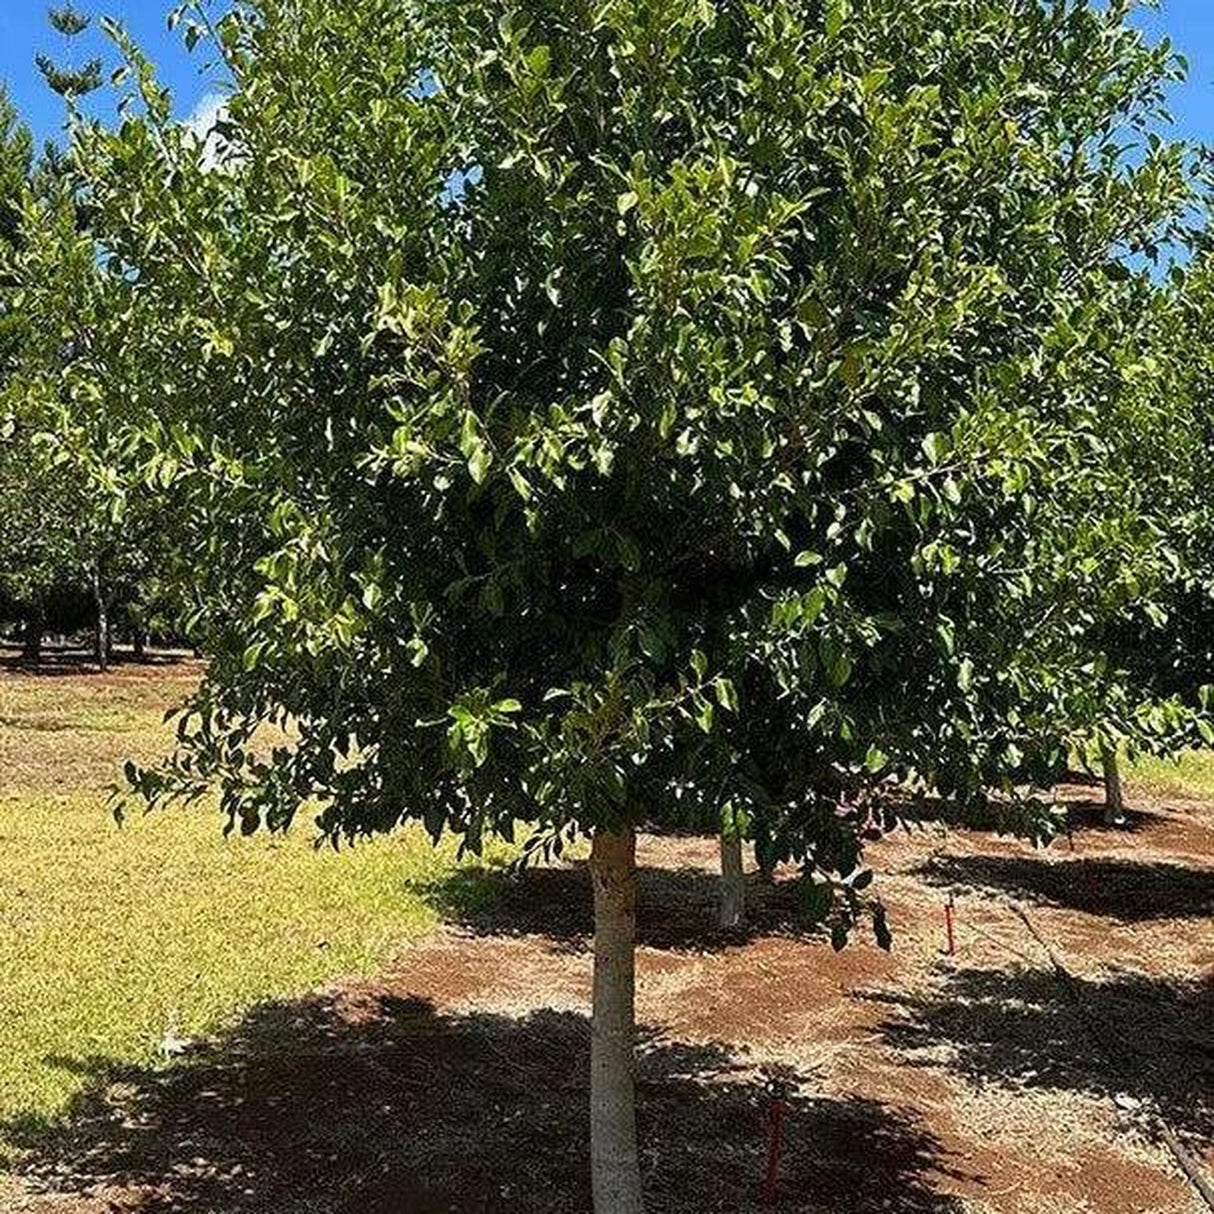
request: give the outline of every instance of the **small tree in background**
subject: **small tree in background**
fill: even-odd
[[[524,820],[542,848],[590,835],[596,926],[591,1101],[593,1190],[599,1214],[641,1209],[632,1091],[635,827],[642,821],[714,820],[801,867],[805,906],[841,946],[859,914],[889,938],[860,851],[893,818],[873,797],[892,780],[958,797],[1025,782],[1034,739],[1058,736],[1063,707],[1092,683],[1090,629],[1171,583],[1125,445],[1157,441],[1158,415],[1109,376],[1101,326],[1153,285],[1124,266],[1168,233],[1191,197],[1182,151],[1157,141],[1131,166],[1121,152],[1155,120],[1174,59],[1126,27],[1127,4],[1010,5],[992,0],[737,3],[532,0],[487,8],[436,0],[260,0],[209,24],[202,8],[187,9],[187,38],[214,34],[233,78],[218,163],[178,124],[148,65],[115,27],[143,108],[115,131],[78,122],[75,146],[99,253],[91,279],[77,246],[35,239],[54,216],[31,207],[23,306],[78,328],[75,358],[29,360],[22,391],[58,408],[61,443],[128,493],[156,490],[211,664],[181,726],[178,762],[130,777],[152,802],[218,781],[231,827],[285,829],[306,799],[322,802],[317,828],[336,843],[418,820],[471,846]],[[248,745],[260,722],[292,720],[297,741],[266,756]],[[1026,812],[1020,825],[1043,833],[1050,819]]]
[[[8,610],[22,619],[26,656],[36,660],[40,653],[44,621],[51,599],[78,590],[81,583],[74,523],[81,517],[77,478],[70,469],[52,470],[36,440],[39,430],[15,392],[0,397],[0,595]],[[0,389],[6,388],[27,355],[31,334],[29,320],[18,303],[13,265],[22,252],[21,221],[24,195],[30,186],[33,163],[32,137],[4,92],[0,90]]]
[[[33,162],[29,132],[18,124],[12,107],[0,93],[0,599],[23,623],[27,658],[38,659],[44,627],[82,624],[81,599],[90,602],[95,623],[95,657],[102,671],[108,666],[113,619],[144,599],[158,555],[165,551],[163,519],[131,508],[132,494],[121,485],[108,444],[119,417],[103,402],[81,398],[71,402],[71,425],[64,425],[63,368],[75,360],[88,359],[100,328],[94,315],[104,282],[79,192],[80,183],[70,156],[49,152],[36,166]],[[21,279],[38,274],[43,289],[34,295],[21,291]],[[88,24],[74,16],[64,32],[77,33]]]
[[[1141,611],[1107,622],[1097,642],[1120,681],[1110,703],[1123,706],[1120,716],[1110,713],[1112,728],[1101,744],[1109,820],[1121,815],[1124,808],[1117,758],[1119,749],[1169,755],[1187,745],[1214,745],[1214,728],[1207,713],[1175,712],[1175,706],[1199,703],[1207,710],[1214,706],[1214,516],[1209,488],[1214,481],[1214,411],[1211,399],[1210,317],[1214,312],[1214,284],[1207,231],[1197,231],[1190,240],[1191,257],[1185,269],[1174,268],[1166,291],[1159,292],[1161,323],[1140,348],[1152,369],[1169,377],[1168,388],[1155,393],[1161,409],[1157,440],[1138,456],[1152,466],[1141,468],[1141,492],[1150,498],[1177,571],[1165,591]]]

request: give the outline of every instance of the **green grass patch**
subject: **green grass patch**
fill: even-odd
[[[52,1120],[81,1088],[80,1062],[149,1063],[161,1057],[165,1036],[189,1037],[217,1030],[257,1000],[300,993],[342,974],[374,972],[408,939],[435,926],[437,916],[426,888],[455,870],[454,845],[435,850],[421,831],[410,830],[339,852],[315,849],[307,821],[286,837],[223,838],[219,813],[204,807],[130,816],[120,829],[107,808],[106,789],[127,757],[148,758],[169,745],[162,711],[188,685],[180,675],[145,676],[131,688],[86,677],[36,680],[0,675],[0,1061],[0,1121]],[[36,723],[52,719],[63,728],[39,729]]]
[[[1214,800],[1214,750],[1196,749],[1183,752],[1174,759],[1141,758],[1135,761],[1128,775],[1129,782],[1161,798],[1174,797],[1198,800]]]

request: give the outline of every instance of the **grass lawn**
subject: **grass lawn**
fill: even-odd
[[[1214,799],[1214,750],[1202,749],[1186,751],[1175,759],[1141,758],[1132,765],[1128,777],[1132,786],[1138,786],[1151,795],[1164,799],[1171,797],[1207,801]]]
[[[417,886],[451,871],[455,848],[433,849],[424,835],[412,830],[338,854],[315,848],[307,819],[285,838],[223,839],[219,814],[204,807],[131,816],[120,829],[107,809],[107,789],[127,757],[148,758],[164,751],[170,737],[162,712],[188,690],[197,672],[188,667],[120,668],[109,676],[74,674],[34,677],[0,671],[0,1147],[4,1121],[55,1118],[82,1084],[75,1064],[86,1059],[145,1063],[163,1056],[166,1039],[211,1031],[260,998],[299,992],[340,974],[376,970],[404,940],[434,926],[437,916]]]

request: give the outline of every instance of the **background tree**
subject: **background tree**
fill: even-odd
[[[859,913],[889,940],[860,852],[897,812],[879,797],[891,781],[956,797],[1015,787],[1047,763],[1026,744],[1060,736],[1065,705],[1092,683],[1091,629],[1166,581],[1120,445],[1094,443],[1115,404],[1123,441],[1154,442],[1158,417],[1130,392],[1089,392],[1109,377],[1095,322],[1152,279],[1126,267],[1165,236],[1191,197],[1183,152],[1157,140],[1132,162],[1123,152],[1157,118],[1174,57],[1125,26],[1127,4],[1004,4],[992,0],[736,3],[531,0],[486,8],[432,0],[261,0],[208,25],[204,9],[191,9],[187,37],[213,32],[234,80],[218,164],[170,116],[169,98],[117,28],[143,110],[115,131],[80,122],[75,143],[99,254],[79,357],[28,367],[26,396],[61,402],[63,443],[127,489],[154,487],[175,527],[209,675],[180,724],[178,762],[131,778],[151,801],[219,781],[230,826],[285,829],[307,798],[321,802],[317,829],[338,843],[416,819],[471,846],[526,820],[540,849],[589,834],[596,920],[591,1110],[594,1204],[616,1214],[641,1208],[631,1089],[635,825],[729,812],[766,858],[798,862],[807,909],[842,944]],[[63,244],[30,239],[22,283],[29,314],[62,315]],[[266,756],[248,744],[260,722],[292,719],[296,740]],[[1044,833],[1053,819],[1028,808],[1020,825]]]
[[[27,656],[36,658],[40,651],[43,626],[53,599],[61,610],[68,605],[79,587],[73,556],[72,522],[79,507],[70,472],[52,473],[35,442],[37,430],[11,394],[0,407],[0,597],[3,613],[22,619]],[[20,250],[22,201],[33,170],[32,138],[7,97],[0,90],[0,384],[7,385],[16,370],[29,337],[28,320],[16,303],[16,286],[10,266]]]
[[[69,155],[50,153],[34,166],[29,132],[19,125],[11,105],[0,96],[0,253],[0,382],[5,388],[0,400],[0,613],[22,620],[28,658],[37,659],[46,626],[72,632],[89,622],[95,624],[95,657],[103,671],[108,663],[114,617],[128,616],[146,600],[164,531],[150,512],[142,516],[128,508],[130,495],[120,488],[115,468],[102,457],[108,432],[101,421],[110,411],[93,401],[91,432],[81,430],[89,414],[78,400],[72,410],[72,427],[63,427],[62,367],[86,355],[96,327],[93,317],[104,278],[98,271],[95,244],[78,194],[79,182]],[[46,267],[45,290],[35,297],[22,294],[19,278],[34,267]],[[32,375],[47,389],[39,394],[26,391]]]

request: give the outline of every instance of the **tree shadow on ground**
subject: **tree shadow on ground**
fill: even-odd
[[[1065,840],[1074,835],[1096,834],[1123,836],[1147,829],[1161,821],[1159,814],[1126,808],[1116,823],[1106,822],[1104,801],[1080,797],[1056,800],[1043,789],[1038,795],[1038,808],[1033,809],[1015,802],[993,798],[980,804],[968,804],[946,798],[923,795],[891,797],[887,800],[902,822],[913,827],[941,825],[965,833],[1032,838],[1039,825],[1040,810],[1062,811],[1062,821],[1041,836],[1043,842],[1052,838],[1058,846],[1065,846]]]
[[[1103,778],[1092,771],[1081,768],[1069,768],[1060,775],[1057,784],[1064,785],[1098,788],[1103,786]]]
[[[22,649],[0,643],[0,671],[36,677],[69,677],[101,673],[93,651],[83,647],[45,647],[37,659],[27,658]],[[139,658],[128,650],[114,650],[108,660],[111,671],[167,669],[197,661],[189,652],[167,650],[149,651]]]
[[[1214,916],[1214,869],[1202,869],[1164,862],[1151,862],[1112,858],[1088,858],[1053,861],[1023,856],[944,856],[935,858],[916,869],[915,874],[931,884],[1003,891],[1038,902],[1129,922]]]
[[[528,867],[522,870],[480,867],[462,869],[441,880],[419,883],[416,888],[449,920],[478,935],[542,935],[579,952],[591,946],[593,936],[593,902],[588,865],[580,863],[557,867]],[[638,868],[637,940],[640,945],[667,950],[711,951],[764,936],[783,935],[812,936],[822,933],[802,911],[799,882],[791,879],[767,883],[754,874],[747,879],[746,924],[727,931],[718,927],[719,877],[692,866],[678,869],[642,866]]]
[[[20,1171],[34,1191],[121,1194],[121,1209],[132,1214],[236,1214],[247,1211],[281,1214],[490,1214],[580,1214],[589,1209],[587,1090],[589,1027],[584,1016],[543,1010],[520,1020],[489,1014],[443,1015],[422,999],[379,997],[342,1010],[333,999],[317,998],[256,1008],[225,1041],[197,1050],[167,1071],[117,1067],[100,1060],[60,1062],[86,1078],[85,1091],[60,1127],[8,1125],[6,1134],[28,1153]],[[765,1157],[768,1103],[763,1077],[722,1047],[666,1042],[650,1037],[643,1048],[638,1087],[643,1163],[651,1210],[706,1214],[755,1210]],[[933,1179],[952,1174],[939,1145],[923,1128],[877,1102],[792,1097],[777,1209],[862,1214],[895,1208],[908,1214],[960,1214],[960,1203],[933,1190]]]
[[[1175,1128],[1208,1140],[1214,1129],[1214,975],[1192,982],[1175,982],[1126,973],[1098,981],[1075,979],[1072,984],[1047,970],[1009,972],[968,969],[953,973],[942,987],[930,995],[868,994],[863,997],[889,1003],[895,1011],[879,1028],[885,1040],[922,1066],[944,1066],[980,1083],[994,1081],[1012,1088],[1068,1090],[1103,1096],[1128,1096],[1161,1113]]]
[[[1135,834],[1150,828],[1161,820],[1158,814],[1126,808],[1122,812],[1120,820],[1115,823],[1106,822],[1106,808],[1102,801],[1079,799],[1070,799],[1059,802],[1066,810],[1067,834],[1090,833],[1117,835]]]

